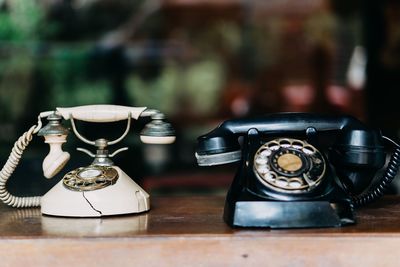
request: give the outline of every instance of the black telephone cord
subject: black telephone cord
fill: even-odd
[[[400,166],[400,146],[395,142],[389,138],[383,137],[385,140],[394,145],[395,148],[393,154],[392,154],[387,167],[380,181],[371,188],[364,193],[357,196],[353,196],[352,199],[354,206],[357,207],[363,206],[370,203],[379,198],[383,196],[385,192],[393,180],[395,178]]]

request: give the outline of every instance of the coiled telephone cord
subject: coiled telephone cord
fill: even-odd
[[[32,139],[34,133],[36,133],[41,127],[34,125],[26,132],[15,142],[12,150],[7,161],[3,167],[0,172],[0,199],[6,204],[13,207],[18,207],[22,208],[27,207],[36,207],[40,206],[41,196],[23,197],[18,197],[10,194],[6,188],[7,181],[12,174],[15,170],[20,160],[25,149],[28,145]]]
[[[364,193],[358,196],[352,196],[352,200],[355,207],[363,206],[372,202],[378,198],[383,196],[390,184],[396,176],[400,166],[400,146],[396,142],[386,137],[382,137],[387,141],[394,145],[395,147],[393,154],[392,154],[387,167],[382,177],[378,183]]]

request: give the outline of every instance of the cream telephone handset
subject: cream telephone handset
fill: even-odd
[[[41,112],[38,117],[38,124],[33,126],[16,141],[8,159],[6,163],[0,172],[0,199],[5,203],[13,207],[34,207],[41,206],[41,213],[48,215],[74,217],[97,217],[111,215],[138,213],[150,210],[150,200],[148,194],[110,159],[118,153],[128,149],[123,147],[110,154],[107,146],[116,144],[128,134],[132,119],[138,120],[143,117],[151,117],[152,121],[143,128],[140,138],[143,143],[152,144],[169,144],[175,142],[175,134],[171,124],[165,121],[164,115],[159,111],[142,107],[132,107],[113,105],[89,105],[85,106],[58,108],[54,111]],[[77,149],[94,158],[93,162],[88,166],[69,171],[58,183],[43,196],[23,197],[13,196],[6,188],[7,181],[16,168],[23,153],[35,134],[43,137],[50,147],[50,151],[43,161],[43,170],[45,178],[51,178],[61,171],[70,158],[69,153],[62,150],[62,146],[66,141],[69,130],[63,127],[61,123],[62,119],[70,120],[73,132],[82,141],[97,148],[96,154],[82,148]],[[76,128],[74,120],[99,123],[105,123],[123,120],[127,120],[127,126],[125,132],[118,138],[112,141],[102,138],[92,141],[81,135]],[[42,128],[42,118],[47,118],[48,124]]]

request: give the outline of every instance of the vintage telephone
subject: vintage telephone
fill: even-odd
[[[335,227],[355,223],[354,208],[368,203],[383,195],[385,190],[394,178],[400,166],[400,147],[393,140],[381,135],[380,131],[371,129],[355,118],[348,116],[324,116],[306,113],[276,113],[261,118],[249,119],[235,119],[226,121],[207,134],[199,137],[196,152],[197,163],[201,166],[210,166],[240,161],[239,168],[226,197],[224,212],[224,220],[230,225],[236,227],[303,228],[310,227]],[[385,164],[386,151],[391,147],[393,151],[381,179],[374,179],[377,173]]]
[[[41,213],[48,215],[74,217],[97,217],[111,215],[138,213],[150,210],[150,196],[123,171],[112,163],[111,158],[120,152],[129,148],[121,148],[110,154],[107,146],[116,144],[128,134],[131,124],[131,119],[150,117],[152,121],[145,125],[141,132],[140,138],[143,143],[154,144],[169,144],[175,142],[175,134],[171,125],[165,121],[164,115],[159,111],[142,107],[132,107],[112,105],[87,105],[82,106],[63,108],[58,108],[54,111],[41,112],[38,118],[38,124],[33,126],[16,141],[7,162],[0,172],[0,199],[5,203],[13,207],[34,207],[41,206]],[[70,120],[73,131],[80,140],[97,148],[96,155],[83,148],[77,148],[95,159],[89,166],[69,171],[58,183],[43,196],[25,197],[19,197],[11,195],[6,188],[7,181],[14,171],[18,164],[23,152],[35,134],[44,137],[46,143],[50,144],[50,150],[43,162],[43,170],[45,177],[50,178],[60,172],[70,158],[69,153],[62,150],[62,144],[66,142],[68,130],[61,125],[62,119]],[[127,120],[127,126],[125,132],[118,139],[110,141],[103,138],[92,141],[82,136],[77,130],[74,120],[79,120],[88,122],[105,123],[123,120]],[[47,118],[48,124],[42,128],[42,118]]]

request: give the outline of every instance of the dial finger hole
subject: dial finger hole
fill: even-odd
[[[262,156],[265,157],[269,157],[271,154],[272,153],[270,149],[266,149],[260,152],[261,157]]]
[[[257,169],[259,173],[263,175],[269,172],[270,171],[269,166],[265,165],[263,166],[259,166]]]
[[[66,183],[71,184],[75,184],[76,183],[76,179],[66,179]]]
[[[312,147],[307,145],[305,146],[304,146],[302,150],[303,150],[304,153],[309,154],[313,154],[315,153],[315,149]]]
[[[264,157],[257,157],[256,159],[256,163],[260,165],[263,165],[267,163],[268,162],[268,158]]]
[[[283,139],[279,141],[280,146],[284,147],[286,148],[291,146],[291,144],[290,140],[286,139]]]
[[[276,179],[275,184],[280,187],[283,187],[284,188],[288,186],[288,181],[286,179],[278,178],[280,179]]]
[[[272,172],[267,172],[269,173],[266,173],[263,177],[268,180],[270,181],[274,181],[276,178],[276,174]]]
[[[95,183],[91,182],[86,182],[85,181],[84,186],[91,186]]]
[[[100,184],[104,183],[107,181],[103,178],[100,178],[96,180],[95,183]]]
[[[292,144],[293,147],[297,149],[302,149],[304,145],[302,142],[298,141],[294,141]]]
[[[290,188],[297,189],[301,187],[303,186],[301,185],[303,185],[301,180],[299,179],[290,179],[289,183],[288,184]]]
[[[268,143],[268,148],[271,150],[278,150],[280,147],[279,143],[274,141],[275,142],[272,142]]]

